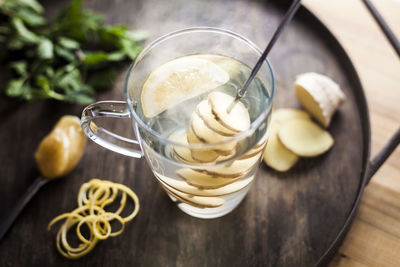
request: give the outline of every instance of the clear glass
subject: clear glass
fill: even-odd
[[[192,126],[191,118],[200,102],[206,99],[211,92],[218,91],[234,97],[246,80],[262,53],[252,42],[237,34],[221,29],[201,27],[182,30],[162,36],[144,48],[130,68],[126,79],[125,88],[126,101],[104,101],[95,103],[85,108],[81,119],[82,127],[87,136],[98,144],[110,150],[129,156],[139,158],[144,155],[155,176],[170,198],[187,214],[200,218],[214,218],[222,216],[233,210],[244,198],[254,180],[268,135],[268,127],[274,94],[274,78],[270,64],[266,61],[240,101],[249,112],[251,125],[246,130],[226,136],[218,142],[212,140],[187,143]],[[213,63],[229,74],[229,81],[215,88],[170,107],[156,116],[149,118],[144,115],[141,98],[144,85],[150,74],[163,64],[182,57],[193,57]],[[132,118],[137,141],[120,136],[105,129],[95,123],[96,119],[105,117],[124,118]],[[186,134],[184,139],[173,139],[170,134],[182,134]],[[179,94],[173,88],[168,94]],[[213,159],[204,160],[204,156],[209,157],[211,154]],[[203,118],[203,123],[208,122]]]
[[[130,70],[127,77],[125,91],[131,114],[135,122],[135,132],[145,156],[155,176],[172,200],[177,203],[178,207],[186,213],[199,218],[213,218],[222,216],[233,210],[244,198],[252,183],[262,157],[262,152],[267,140],[267,132],[274,91],[274,81],[272,69],[267,60],[262,67],[243,98],[241,100],[249,111],[251,122],[251,128],[239,133],[224,142],[215,143],[193,144],[172,142],[168,137],[175,132],[185,131],[190,123],[190,116],[199,102],[206,98],[209,92],[186,101],[178,107],[173,107],[169,110],[151,119],[144,117],[140,99],[144,83],[152,71],[161,65],[177,58],[190,55],[197,55],[205,58],[209,57],[213,59],[217,58],[216,63],[227,62],[239,65],[240,72],[234,67],[236,73],[230,73],[230,79],[228,83],[213,90],[222,91],[234,97],[249,75],[252,67],[261,55],[261,51],[251,42],[243,37],[229,31],[212,28],[193,28],[175,32],[159,38],[143,50]],[[236,152],[226,157],[221,157],[210,163],[196,163],[184,161],[172,152],[179,149],[191,149],[191,151],[205,152],[215,150],[231,142],[236,142]]]

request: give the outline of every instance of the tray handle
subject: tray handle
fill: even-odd
[[[400,127],[388,142],[384,146],[375,157],[375,158],[370,161],[367,171],[367,182],[368,184],[372,177],[381,166],[395,149],[400,142]],[[400,57],[400,43],[399,41],[382,16],[375,7],[370,0],[362,0],[368,10],[371,14],[374,19],[381,29],[384,34],[399,57]]]
[[[368,184],[372,177],[387,159],[400,143],[400,126],[390,139],[370,162],[368,166],[367,173],[367,182]]]

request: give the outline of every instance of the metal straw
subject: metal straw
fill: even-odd
[[[258,72],[270,51],[276,42],[284,28],[291,20],[296,12],[300,6],[301,0],[294,0],[279,25],[263,53],[253,68],[249,77],[246,81],[243,87],[238,91],[235,99],[229,107],[228,106],[227,112],[229,113],[237,102],[237,101],[241,99],[245,93],[249,85]]]

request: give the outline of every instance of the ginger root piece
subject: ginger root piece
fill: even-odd
[[[328,77],[317,73],[310,72],[298,75],[294,85],[294,90],[297,97],[302,106],[309,112],[311,116],[315,118],[322,126],[327,127],[330,125],[331,119],[338,106],[345,100],[345,96],[338,84]]]

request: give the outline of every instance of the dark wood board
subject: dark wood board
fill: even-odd
[[[359,103],[365,100],[359,93],[357,78],[347,59],[329,37],[322,27],[306,17],[308,13],[301,9],[275,46],[269,58],[275,71],[277,89],[275,107],[299,107],[292,90],[292,84],[297,74],[309,71],[319,72],[330,76],[341,85],[348,98],[335,116],[329,130],[336,140],[332,150],[319,158],[301,160],[293,170],[283,174],[278,174],[262,164],[256,180],[244,201],[231,213],[218,219],[204,220],[193,218],[180,211],[161,189],[144,159],[140,160],[128,158],[106,150],[89,141],[83,160],[75,171],[65,178],[48,184],[33,199],[0,243],[0,266],[237,266],[312,266],[326,250],[343,225],[357,196],[361,182],[361,174],[365,165],[364,106]],[[263,49],[286,9],[269,1],[187,0],[162,1],[152,0],[92,0],[86,2],[86,6],[106,14],[108,23],[126,23],[132,27],[149,30],[150,36],[148,41],[170,31],[192,26],[216,26],[232,30],[247,37]],[[141,202],[141,210],[137,217],[128,224],[123,234],[100,243],[89,255],[74,261],[65,259],[56,251],[55,242],[56,230],[46,231],[49,220],[61,213],[73,210],[76,206],[76,197],[80,185],[94,177],[107,179],[129,185],[138,195]],[[38,174],[33,159],[33,154],[39,142],[50,130],[59,117],[65,114],[81,115],[82,107],[50,101],[30,103],[16,101],[0,96],[0,103],[0,159],[2,163],[0,174],[0,213],[1,219]],[[123,99],[122,90],[126,71],[122,71],[113,89],[99,95],[98,100]],[[108,126],[118,132],[133,137],[129,120],[112,120]],[[44,1],[45,6],[53,11],[65,4],[65,1]]]

